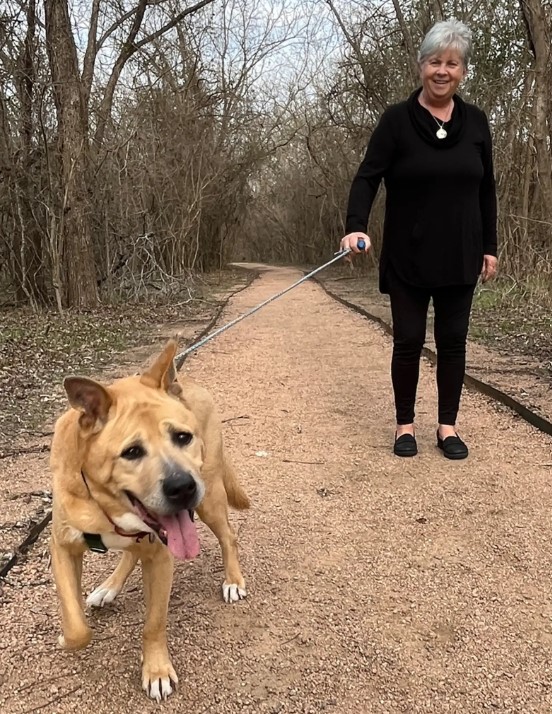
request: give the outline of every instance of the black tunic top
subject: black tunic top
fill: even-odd
[[[454,108],[451,120],[444,125],[448,135],[444,140],[436,137],[439,126],[432,115],[418,102],[419,88],[404,102],[390,106],[382,115],[370,139],[365,156],[352,183],[347,210],[346,232],[366,232],[369,214],[381,180],[386,184],[386,206],[380,266],[380,291],[387,292],[385,276],[389,263],[402,281],[415,286],[428,288],[475,284],[481,271],[484,254],[497,256],[496,222],[497,212],[491,136],[486,115],[482,110],[454,95]]]

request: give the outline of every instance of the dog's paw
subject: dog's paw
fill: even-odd
[[[222,585],[222,590],[223,598],[226,603],[233,603],[245,598],[247,596],[247,592],[244,585],[243,586],[233,583],[228,584],[225,580]]]
[[[99,608],[114,601],[120,591],[120,590],[113,588],[107,588],[101,585],[91,592],[86,599],[86,604],[93,607]]]
[[[64,634],[58,636],[58,645],[65,650],[69,651],[83,649],[91,642],[92,636],[92,630],[87,627],[83,627],[79,632],[75,632],[70,635],[65,636]]]
[[[166,700],[172,693],[178,682],[178,678],[170,662],[168,662],[164,665],[155,667],[144,664],[142,670],[142,687],[149,697],[159,703],[163,700]]]

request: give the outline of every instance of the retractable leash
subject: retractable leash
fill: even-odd
[[[258,311],[268,304],[274,301],[323,270],[352,252],[350,248],[336,252],[331,260],[312,271],[293,284],[259,304],[245,313],[207,335],[178,354],[175,358],[175,365],[177,370],[179,370],[187,356],[201,347],[214,338],[244,319]],[[361,251],[365,249],[365,240],[358,240],[357,246]]]

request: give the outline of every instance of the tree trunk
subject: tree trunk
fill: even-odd
[[[550,131],[548,124],[551,106],[548,88],[548,79],[547,70],[550,47],[550,29],[547,24],[546,12],[540,0],[520,0],[521,7],[527,30],[530,48],[534,58],[534,90],[533,115],[534,139],[537,159],[538,187],[542,208],[542,220],[552,224],[552,159],[549,146]]]
[[[76,48],[70,22],[67,0],[44,0],[45,11],[47,48],[53,82],[58,126],[58,138],[62,169],[61,186],[63,197],[59,224],[58,249],[61,254],[62,276],[64,305],[72,307],[91,307],[97,305],[98,297],[91,233],[91,209],[87,183],[88,155],[88,133],[87,116],[78,67]]]
[[[47,301],[47,293],[45,285],[42,237],[39,227],[33,213],[34,192],[31,178],[33,170],[33,98],[35,79],[35,52],[36,4],[35,0],[30,0],[26,10],[27,27],[22,56],[19,58],[17,70],[17,87],[21,106],[20,133],[22,149],[17,158],[17,204],[19,219],[16,250],[18,283],[16,287],[16,295],[19,302],[27,300],[35,305],[39,304],[44,305]]]

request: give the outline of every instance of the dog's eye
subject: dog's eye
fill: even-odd
[[[174,444],[180,447],[183,447],[189,445],[193,439],[193,434],[188,432],[180,431],[182,432],[176,432],[172,434],[172,439]]]
[[[145,450],[142,446],[138,445],[133,445],[124,450],[121,454],[121,457],[127,460],[137,460],[141,458],[146,454]]]

